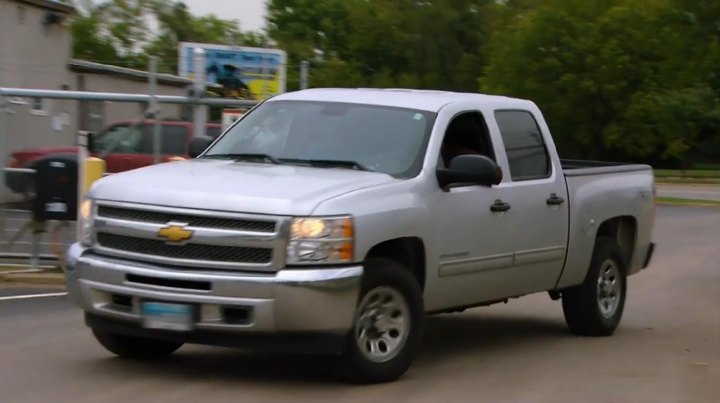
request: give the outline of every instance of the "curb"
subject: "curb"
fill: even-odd
[[[63,272],[56,270],[49,270],[40,272],[24,271],[20,268],[14,268],[14,270],[9,272],[0,272],[0,284],[7,284],[20,285],[24,284],[35,285],[60,285],[65,286],[66,282],[65,275]],[[0,266],[0,268],[5,269],[6,267]]]
[[[691,198],[668,196],[656,196],[654,199],[655,203],[659,205],[673,205],[677,206],[700,207],[720,207],[720,201],[708,199],[698,198]]]
[[[720,205],[716,204],[708,203],[692,203],[670,202],[662,202],[658,201],[655,205],[662,206],[673,206],[677,207],[700,208],[713,208],[717,209],[720,208]]]

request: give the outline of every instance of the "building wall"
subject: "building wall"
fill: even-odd
[[[148,82],[117,73],[111,75],[74,71],[69,68],[72,38],[69,27],[61,24],[43,25],[48,9],[16,0],[0,0],[0,87],[35,89],[148,94]],[[145,105],[135,103],[103,102],[17,98],[10,98],[8,112],[0,116],[0,135],[5,142],[0,142],[0,166],[5,166],[11,153],[19,150],[42,147],[75,146],[78,130],[99,131],[113,122],[142,118]],[[189,117],[188,107],[176,105],[161,105],[161,119],[180,119]],[[157,87],[158,95],[184,95],[186,83],[172,83],[160,81]],[[9,198],[4,186],[0,182],[0,201]]]
[[[29,4],[11,0],[0,0],[0,49],[2,60],[0,67],[2,71],[0,79],[2,86],[41,89],[62,89],[64,85],[69,85],[70,75],[66,68],[71,46],[71,35],[69,26],[58,24],[44,25],[43,21],[47,13],[63,14],[57,11],[52,11]]]
[[[138,119],[142,117],[146,107],[145,104],[117,102],[88,102],[78,103],[78,126],[84,130],[97,131],[116,121],[123,120]],[[137,81],[117,76],[82,73],[73,73],[76,90],[82,91],[131,93],[136,94],[149,94],[149,86],[147,82]],[[183,108],[178,105],[160,104],[161,119],[179,119],[183,117]],[[171,85],[158,84],[156,92],[160,95],[174,95],[181,96],[186,94],[184,88]]]
[[[75,145],[78,130],[86,130],[98,132],[112,123],[123,120],[142,119],[146,105],[138,103],[131,103],[100,101],[93,102],[85,101],[43,99],[38,103],[28,98],[13,98],[9,107],[10,113],[5,116],[8,129],[7,146],[10,153],[23,149],[39,147],[70,146]],[[123,77],[87,74],[70,73],[74,76],[74,85],[69,86],[70,90],[97,92],[116,92],[138,94],[148,94],[148,84],[129,80]],[[160,105],[161,119],[181,119],[183,115],[183,107],[176,105]],[[158,85],[158,95],[183,95],[185,89],[166,85]]]
[[[13,0],[0,0],[0,87],[59,90],[71,88],[71,76],[67,68],[71,44],[71,34],[68,26],[60,24],[43,25],[43,21],[49,12],[64,16],[63,12],[49,10],[35,5]],[[25,148],[43,146],[58,146],[72,144],[75,131],[73,101],[43,100],[41,104],[32,99],[11,98],[6,100],[9,104],[7,113],[0,117],[0,135],[4,137],[4,145],[0,147],[0,165],[5,165],[9,154],[13,151]],[[0,185],[0,199],[4,194],[4,186]],[[2,133],[4,127],[8,129],[7,133]]]
[[[16,0],[0,0],[0,86],[5,87],[54,90],[76,90],[98,92],[148,93],[148,83],[129,79],[121,75],[104,75],[72,72],[68,68],[72,42],[69,26],[61,24],[44,25],[43,20],[48,12],[61,13]],[[33,104],[40,105],[32,99],[11,99],[10,113],[7,117],[7,149],[0,152],[13,151],[33,147],[74,145],[78,129],[99,131],[106,125],[117,120],[136,119],[142,116],[143,107],[139,104],[110,102],[90,103],[81,106],[79,101],[41,99],[41,110],[33,110]],[[184,88],[180,85],[158,84],[158,93],[165,95],[184,95]],[[162,118],[181,118],[182,107],[174,105],[161,105]]]

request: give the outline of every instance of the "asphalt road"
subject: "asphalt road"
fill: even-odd
[[[720,201],[720,185],[693,185],[671,184],[657,184],[657,194],[661,197],[669,197],[689,199],[708,200]]]
[[[176,402],[183,401],[230,402],[392,402],[600,402],[707,403],[720,402],[720,226],[720,213],[717,209],[660,207],[654,238],[659,247],[650,267],[629,280],[629,296],[623,321],[613,338],[581,338],[569,334],[563,321],[560,304],[539,293],[505,304],[432,318],[422,356],[400,381],[386,385],[350,386],[337,382],[323,360],[313,358],[261,355],[220,348],[186,345],[166,362],[128,362],[115,358],[99,347],[83,324],[81,314],[63,297],[0,301],[0,400],[8,402]],[[58,290],[34,289],[25,292],[52,293]],[[0,296],[17,295],[17,290],[4,290]]]

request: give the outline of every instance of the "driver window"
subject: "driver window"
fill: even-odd
[[[448,167],[452,159],[460,155],[484,155],[494,160],[494,155],[483,116],[478,112],[465,112],[453,118],[446,131],[441,148],[438,164],[442,167]]]

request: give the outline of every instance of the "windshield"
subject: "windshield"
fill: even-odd
[[[399,177],[413,177],[419,173],[435,114],[431,112],[401,108],[381,106],[331,102],[291,101],[269,101],[250,112],[208,150],[204,157],[256,154],[271,157],[280,163],[299,164],[306,162],[337,162],[338,167],[358,167]]]
[[[93,149],[89,151],[96,153],[103,154],[113,152],[130,152],[136,148],[141,139],[142,135],[141,128],[133,127],[124,124],[112,126],[104,131],[95,136]]]

